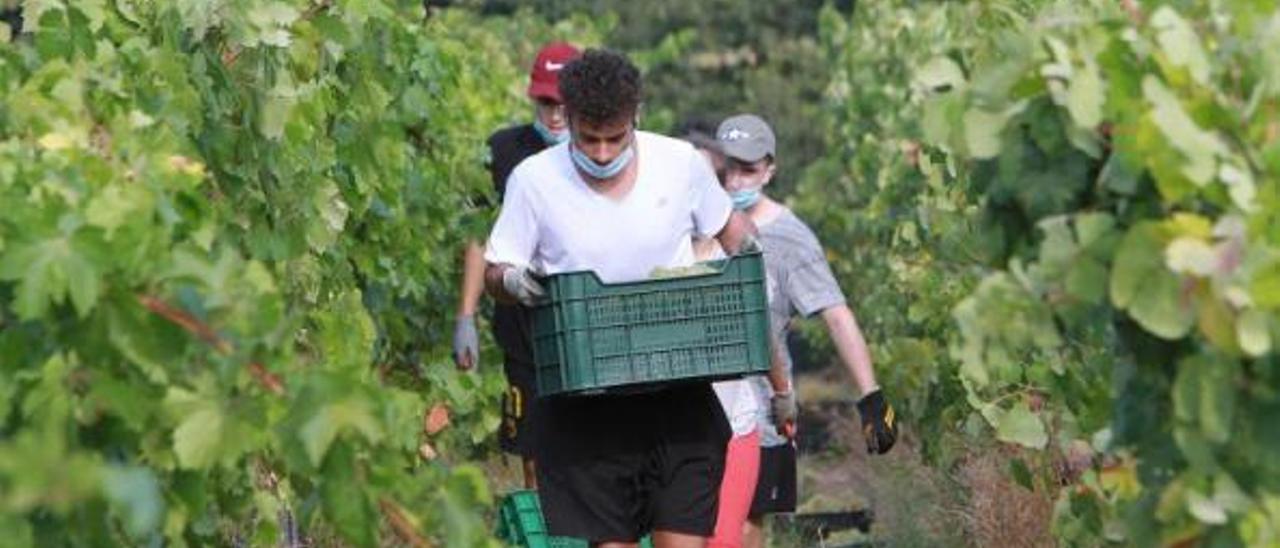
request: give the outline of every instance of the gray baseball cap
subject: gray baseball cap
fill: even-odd
[[[751,114],[739,114],[731,117],[723,121],[718,128],[716,136],[725,156],[745,162],[757,162],[767,156],[771,157],[775,156],[776,144],[775,136],[768,123],[758,116]]]

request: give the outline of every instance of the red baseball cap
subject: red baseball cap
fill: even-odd
[[[530,80],[527,92],[530,98],[546,98],[558,101],[562,101],[558,86],[558,74],[568,62],[580,56],[580,50],[565,42],[551,42],[546,45],[538,52],[530,73]]]

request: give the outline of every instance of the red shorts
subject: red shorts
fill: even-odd
[[[714,534],[708,541],[707,548],[740,548],[743,542],[742,538],[744,525],[751,507],[758,479],[761,453],[759,430],[747,434],[731,438],[728,444],[723,477],[720,487],[717,517]]]

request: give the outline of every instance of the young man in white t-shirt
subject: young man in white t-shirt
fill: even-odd
[[[715,237],[727,250],[739,250],[756,232],[748,217],[736,211],[703,157],[688,143],[635,129],[642,89],[639,71],[622,54],[590,49],[562,70],[559,82],[571,133],[570,142],[550,148],[520,163],[509,178],[502,210],[487,243],[485,286],[496,298],[531,303],[544,293],[534,275],[583,270],[595,271],[605,283],[646,279],[655,268],[686,266],[694,262],[691,237]],[[687,383],[659,390],[621,395],[540,399],[535,427],[539,493],[550,534],[589,539],[595,546],[629,547],[650,530],[657,548],[701,548],[712,533],[729,426],[709,383]]]

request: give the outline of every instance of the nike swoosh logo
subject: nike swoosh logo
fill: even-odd
[[[562,69],[565,65],[562,63],[555,63],[550,61],[546,61],[545,66],[546,70],[551,71],[558,71]]]

